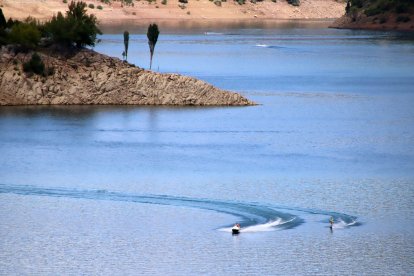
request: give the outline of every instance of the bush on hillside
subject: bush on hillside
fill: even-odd
[[[404,22],[408,22],[410,21],[410,17],[408,16],[400,15],[396,18],[396,22],[402,22],[406,23]]]
[[[9,43],[18,45],[20,48],[20,50],[27,51],[25,50],[33,49],[37,47],[40,41],[41,33],[38,28],[35,24],[24,22],[20,22],[22,23],[14,24],[8,36]]]
[[[407,4],[405,3],[401,3],[401,2],[397,4],[395,8],[396,13],[407,13],[409,12],[409,8]]]
[[[287,0],[288,3],[294,6],[299,6],[300,4],[300,0]]]
[[[367,17],[377,15],[383,12],[380,8],[376,7],[374,7],[372,8],[366,9],[364,12],[366,16],[369,16]]]
[[[382,24],[386,23],[387,22],[387,18],[386,17],[382,17],[381,19],[380,17],[379,23]]]
[[[362,0],[350,0],[351,6],[353,7],[362,8],[364,4],[364,1]]]
[[[40,75],[44,75],[45,73],[45,66],[42,60],[38,54],[37,53],[33,53],[31,59],[27,62],[23,64],[23,71],[27,73],[34,73]]]

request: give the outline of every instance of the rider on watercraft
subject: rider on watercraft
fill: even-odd
[[[334,223],[334,219],[331,215],[329,222],[330,224],[330,228],[332,228]]]

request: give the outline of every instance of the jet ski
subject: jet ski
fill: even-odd
[[[235,235],[239,234],[240,232],[240,224],[237,224],[233,226],[232,230],[232,234]]]

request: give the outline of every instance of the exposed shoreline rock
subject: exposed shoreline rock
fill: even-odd
[[[366,16],[363,9],[362,9],[352,15],[344,15],[340,18],[334,21],[330,27],[340,29],[352,29],[371,30],[394,31],[414,32],[414,15],[409,13],[403,15],[410,19],[406,22],[399,22],[398,17],[402,16],[391,12],[389,12],[374,16]]]
[[[32,53],[21,53],[15,54],[10,48],[4,47],[0,51],[0,105],[115,105],[168,105],[183,106],[187,105],[204,106],[239,106],[254,105],[256,104],[237,93],[221,90],[201,80],[177,74],[163,74],[145,70],[117,59],[103,55],[88,49],[83,49],[68,55],[61,55],[56,52],[43,50],[38,52],[46,66],[54,68],[54,73],[46,77],[23,73],[22,64],[31,58]]]

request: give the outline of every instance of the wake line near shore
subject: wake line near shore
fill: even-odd
[[[118,192],[113,192],[105,190],[83,190],[63,188],[54,188],[40,187],[25,185],[14,185],[0,184],[0,193],[21,195],[28,196],[36,196],[57,197],[78,199],[95,200],[130,202],[145,204],[149,204],[164,205],[180,207],[187,207],[214,211],[235,216],[239,218],[237,222],[241,224],[242,228],[242,232],[261,232],[295,228],[305,222],[299,215],[286,212],[287,211],[312,213],[316,211],[296,209],[294,208],[275,207],[268,205],[264,205],[257,203],[249,203],[234,201],[216,200],[163,195],[143,195]],[[326,212],[327,215],[335,216],[336,221],[341,222],[341,227],[344,228],[355,223],[357,218],[343,214]],[[229,225],[220,227],[216,230],[222,231],[231,232],[231,223]],[[322,212],[316,212],[319,214],[325,214]]]

